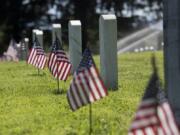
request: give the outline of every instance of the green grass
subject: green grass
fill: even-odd
[[[0,135],[87,135],[89,131],[89,106],[83,107],[76,112],[72,112],[69,107],[66,97],[66,92],[69,86],[71,78],[65,83],[61,81],[60,86],[63,90],[63,94],[60,95],[56,94],[57,83],[50,74],[48,70],[41,71],[42,76],[37,76],[37,70],[30,65],[26,65],[25,62],[21,62],[17,63],[13,62],[1,62],[0,65]],[[118,68],[119,86],[117,91],[109,91],[109,96],[97,102],[92,105],[93,125],[93,135],[127,135],[128,128],[143,94],[145,88],[151,73],[151,67],[150,63],[151,53],[140,53],[138,54],[124,54],[119,56],[118,61]],[[160,77],[163,78],[163,56],[162,52],[157,52],[156,54]],[[95,60],[99,68],[99,57],[95,55]]]

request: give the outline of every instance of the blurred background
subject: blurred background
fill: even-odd
[[[102,14],[116,14],[118,22],[118,39],[122,39],[130,34],[135,32],[148,26],[156,23],[162,20],[163,14],[162,12],[163,8],[162,0],[6,0],[1,3],[0,8],[0,55],[2,55],[8,48],[11,39],[14,39],[17,43],[21,41],[24,37],[30,37],[30,43],[32,43],[31,39],[32,35],[31,36],[32,29],[36,28],[44,30],[44,46],[46,51],[48,51],[51,44],[51,27],[52,23],[61,23],[62,27],[63,45],[68,48],[68,21],[73,19],[77,19],[81,20],[82,24],[83,41],[83,46],[88,44],[94,52],[98,52],[99,36],[99,16]]]

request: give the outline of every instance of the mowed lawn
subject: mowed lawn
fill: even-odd
[[[57,81],[53,79],[47,68],[40,72],[40,76],[37,75],[37,69],[23,62],[15,63],[17,62],[1,62],[0,65],[0,135],[88,135],[89,131],[89,106],[83,107],[75,112],[71,111],[66,98],[66,91],[68,90],[72,77],[69,78],[67,82],[60,82],[60,87],[63,93],[59,94],[56,93],[57,85]],[[145,53],[136,53],[120,55],[118,59],[118,71],[119,85],[118,90],[115,91],[109,90],[109,95],[103,99],[97,102],[92,104],[92,119],[93,135],[127,135],[127,131],[135,113],[144,91],[151,73],[151,63],[150,59],[153,53],[147,52]],[[163,56],[162,52],[157,52],[155,53],[159,70],[160,77],[163,78]],[[94,56],[96,63],[99,68],[99,56]]]

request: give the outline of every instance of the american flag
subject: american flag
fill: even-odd
[[[49,57],[48,63],[48,67],[50,71],[54,77],[59,79],[60,80],[65,80],[63,81],[67,80],[67,78],[70,72],[72,66],[62,47],[62,45],[57,37],[56,38],[56,39],[52,47],[52,50]]]
[[[43,69],[45,67],[47,58],[46,59],[45,53],[43,49],[40,45],[37,39],[38,38],[36,38],[32,49],[31,49],[28,59],[28,64],[31,64],[40,69]]]
[[[165,94],[164,90],[161,90],[160,85],[159,79],[157,73],[155,65],[155,61],[154,64],[154,73],[153,73],[145,92],[144,96],[137,112],[134,120],[132,123],[132,124],[128,133],[128,135],[178,135],[180,134],[178,130],[178,128],[176,124],[175,119],[170,106],[165,96]]]
[[[67,98],[70,106],[73,111],[74,111],[81,107],[100,99],[108,95],[107,90],[104,85],[100,77],[94,62],[90,51],[89,49],[85,49],[84,54],[83,52],[83,57],[77,70],[74,74],[73,79],[71,83],[70,87],[67,93]]]

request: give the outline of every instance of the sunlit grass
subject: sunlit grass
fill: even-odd
[[[2,62],[0,65],[0,135],[87,135],[89,131],[89,106],[84,107],[75,112],[72,112],[69,107],[66,97],[66,92],[69,86],[71,78],[69,78],[67,82],[60,82],[60,87],[63,93],[61,94],[56,94],[57,83],[49,73],[48,69],[41,71],[41,75],[37,77],[37,69],[23,62],[16,63],[12,62]],[[118,68],[119,86],[117,91],[109,91],[109,96],[97,102],[92,105],[93,131],[93,135],[126,135],[131,121],[141,98],[151,73],[151,61],[150,63],[151,53],[141,53],[135,54],[124,54],[119,56],[118,61]],[[163,59],[162,52],[157,52],[156,54],[160,77],[163,78]],[[95,60],[99,68],[99,56],[95,56]]]

